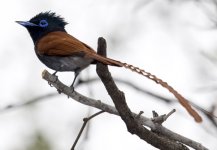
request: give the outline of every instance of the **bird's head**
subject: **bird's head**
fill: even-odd
[[[35,16],[31,19],[28,21],[15,21],[19,24],[25,27],[29,32],[32,38],[34,43],[38,40],[44,35],[50,32],[55,31],[64,31],[65,33],[65,25],[67,24],[64,19],[64,18],[61,17],[52,12],[42,12]]]

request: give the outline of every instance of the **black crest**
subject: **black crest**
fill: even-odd
[[[44,19],[48,21],[50,23],[52,23],[56,25],[56,26],[63,27],[64,29],[65,25],[69,24],[61,17],[62,16],[56,14],[56,13],[48,11],[49,12],[42,12],[38,14],[31,19],[30,18],[30,22],[37,24],[38,24],[39,21]]]
[[[47,11],[49,12],[42,12],[38,14],[32,18],[31,18],[29,22],[17,22],[19,23],[25,27],[26,27],[29,32],[31,37],[32,37],[34,43],[35,43],[42,37],[48,33],[55,31],[61,31],[66,32],[65,29],[65,25],[68,23],[62,17],[53,12]]]

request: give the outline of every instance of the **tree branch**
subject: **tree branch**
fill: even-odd
[[[93,107],[104,111],[111,114],[118,115],[119,117],[119,114],[115,107],[112,106],[104,103],[99,100],[94,100],[96,99],[89,98],[75,91],[73,93],[70,87],[69,87],[65,85],[54,76],[47,71],[45,69],[42,73],[42,77],[57,89],[61,91],[63,93],[76,101],[85,105]],[[176,133],[160,125],[156,124],[150,119],[144,116],[140,116],[139,118],[139,122],[140,124],[148,127],[151,128],[152,131],[155,131],[165,136],[168,136],[168,138],[180,142],[193,148],[199,150],[207,150],[207,148],[206,148],[199,143]],[[135,113],[134,113],[133,114],[135,117],[139,115]]]
[[[118,112],[119,112],[120,116],[125,123],[129,132],[133,134],[135,134],[148,143],[152,145],[157,148],[162,149],[168,150],[177,149],[183,150],[184,149],[188,149],[187,147],[181,144],[176,142],[169,139],[164,136],[160,136],[153,132],[152,132],[147,129],[139,122],[139,118],[134,116],[127,104],[125,98],[124,93],[118,89],[108,69],[107,65],[101,64],[103,63],[98,62],[97,65],[97,73],[100,78],[102,81],[108,93],[112,99]],[[98,54],[105,56],[106,56],[106,43],[104,39],[103,38],[99,38],[98,43]]]
[[[153,144],[156,148],[157,147],[164,149],[188,149],[187,147],[179,143],[182,143],[191,147],[198,150],[207,150],[207,148],[196,142],[192,140],[173,132],[170,130],[157,123],[155,123],[150,119],[140,114],[138,118],[138,114],[131,112],[129,108],[127,106],[126,101],[123,102],[125,106],[124,108],[117,107],[120,112],[117,111],[115,107],[106,104],[101,102],[100,100],[95,100],[84,96],[76,91],[72,92],[72,90],[68,87],[58,80],[58,78],[52,75],[48,72],[45,69],[42,74],[42,77],[46,80],[58,90],[75,100],[83,104],[94,107],[109,113],[117,115],[121,112],[121,116],[123,120],[127,122],[131,122],[127,126],[128,129],[131,133],[141,135],[139,136],[143,139],[147,139],[149,143]],[[104,79],[105,83],[112,87],[113,83],[109,82],[111,77],[109,79],[105,79],[111,75],[108,71],[103,73],[106,78]],[[117,95],[113,96],[120,99],[124,100],[124,95],[121,91],[120,93],[117,89]],[[97,64],[102,66],[102,71],[105,71],[103,70],[107,66],[105,66],[101,64]],[[144,126],[151,128],[151,131],[147,130]],[[118,102],[118,101],[114,102],[118,105],[123,105]],[[111,93],[114,89],[112,88],[113,89],[109,89]],[[161,143],[162,145],[159,144]]]

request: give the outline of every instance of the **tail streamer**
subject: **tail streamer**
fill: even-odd
[[[150,74],[152,73],[146,72],[146,71],[132,65],[126,63],[118,62],[121,63],[124,68],[125,66],[125,68],[142,75],[143,76],[147,77],[149,79],[154,81],[158,84],[159,84],[163,87],[169,90],[169,92],[170,92],[177,98],[179,102],[188,112],[194,119],[197,122],[202,122],[202,118],[201,117],[191,106],[187,100],[172,87],[166,82],[165,82],[154,75]]]
[[[154,81],[158,84],[165,88],[170,92],[177,98],[179,102],[187,111],[195,120],[197,122],[202,122],[202,118],[201,117],[191,106],[187,100],[172,87],[166,82],[165,82],[154,75],[144,70],[129,64],[125,63],[112,59],[101,56],[97,54],[93,55],[91,52],[91,57],[96,60],[107,65],[122,67],[126,67],[125,68],[137,73],[148,78],[149,79]]]

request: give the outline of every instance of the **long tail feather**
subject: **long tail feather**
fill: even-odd
[[[172,87],[166,82],[165,82],[154,75],[144,70],[129,64],[118,61],[108,58],[106,58],[96,54],[94,57],[94,59],[107,65],[109,65],[123,67],[139,74],[146,77],[151,80],[155,81],[156,83],[161,85],[161,86],[165,88],[170,92],[177,98],[179,102],[187,111],[195,120],[197,122],[202,122],[202,118],[201,117],[191,106],[187,100]]]
[[[161,85],[163,87],[167,89],[177,98],[180,103],[188,112],[195,120],[197,122],[201,122],[202,120],[201,116],[193,109],[187,100],[172,87],[166,82],[165,82],[154,75],[153,75],[150,73],[137,67],[135,67],[126,63],[122,63],[125,68],[129,69],[134,72],[138,72],[137,73],[146,77],[151,80],[155,81],[156,83]]]

